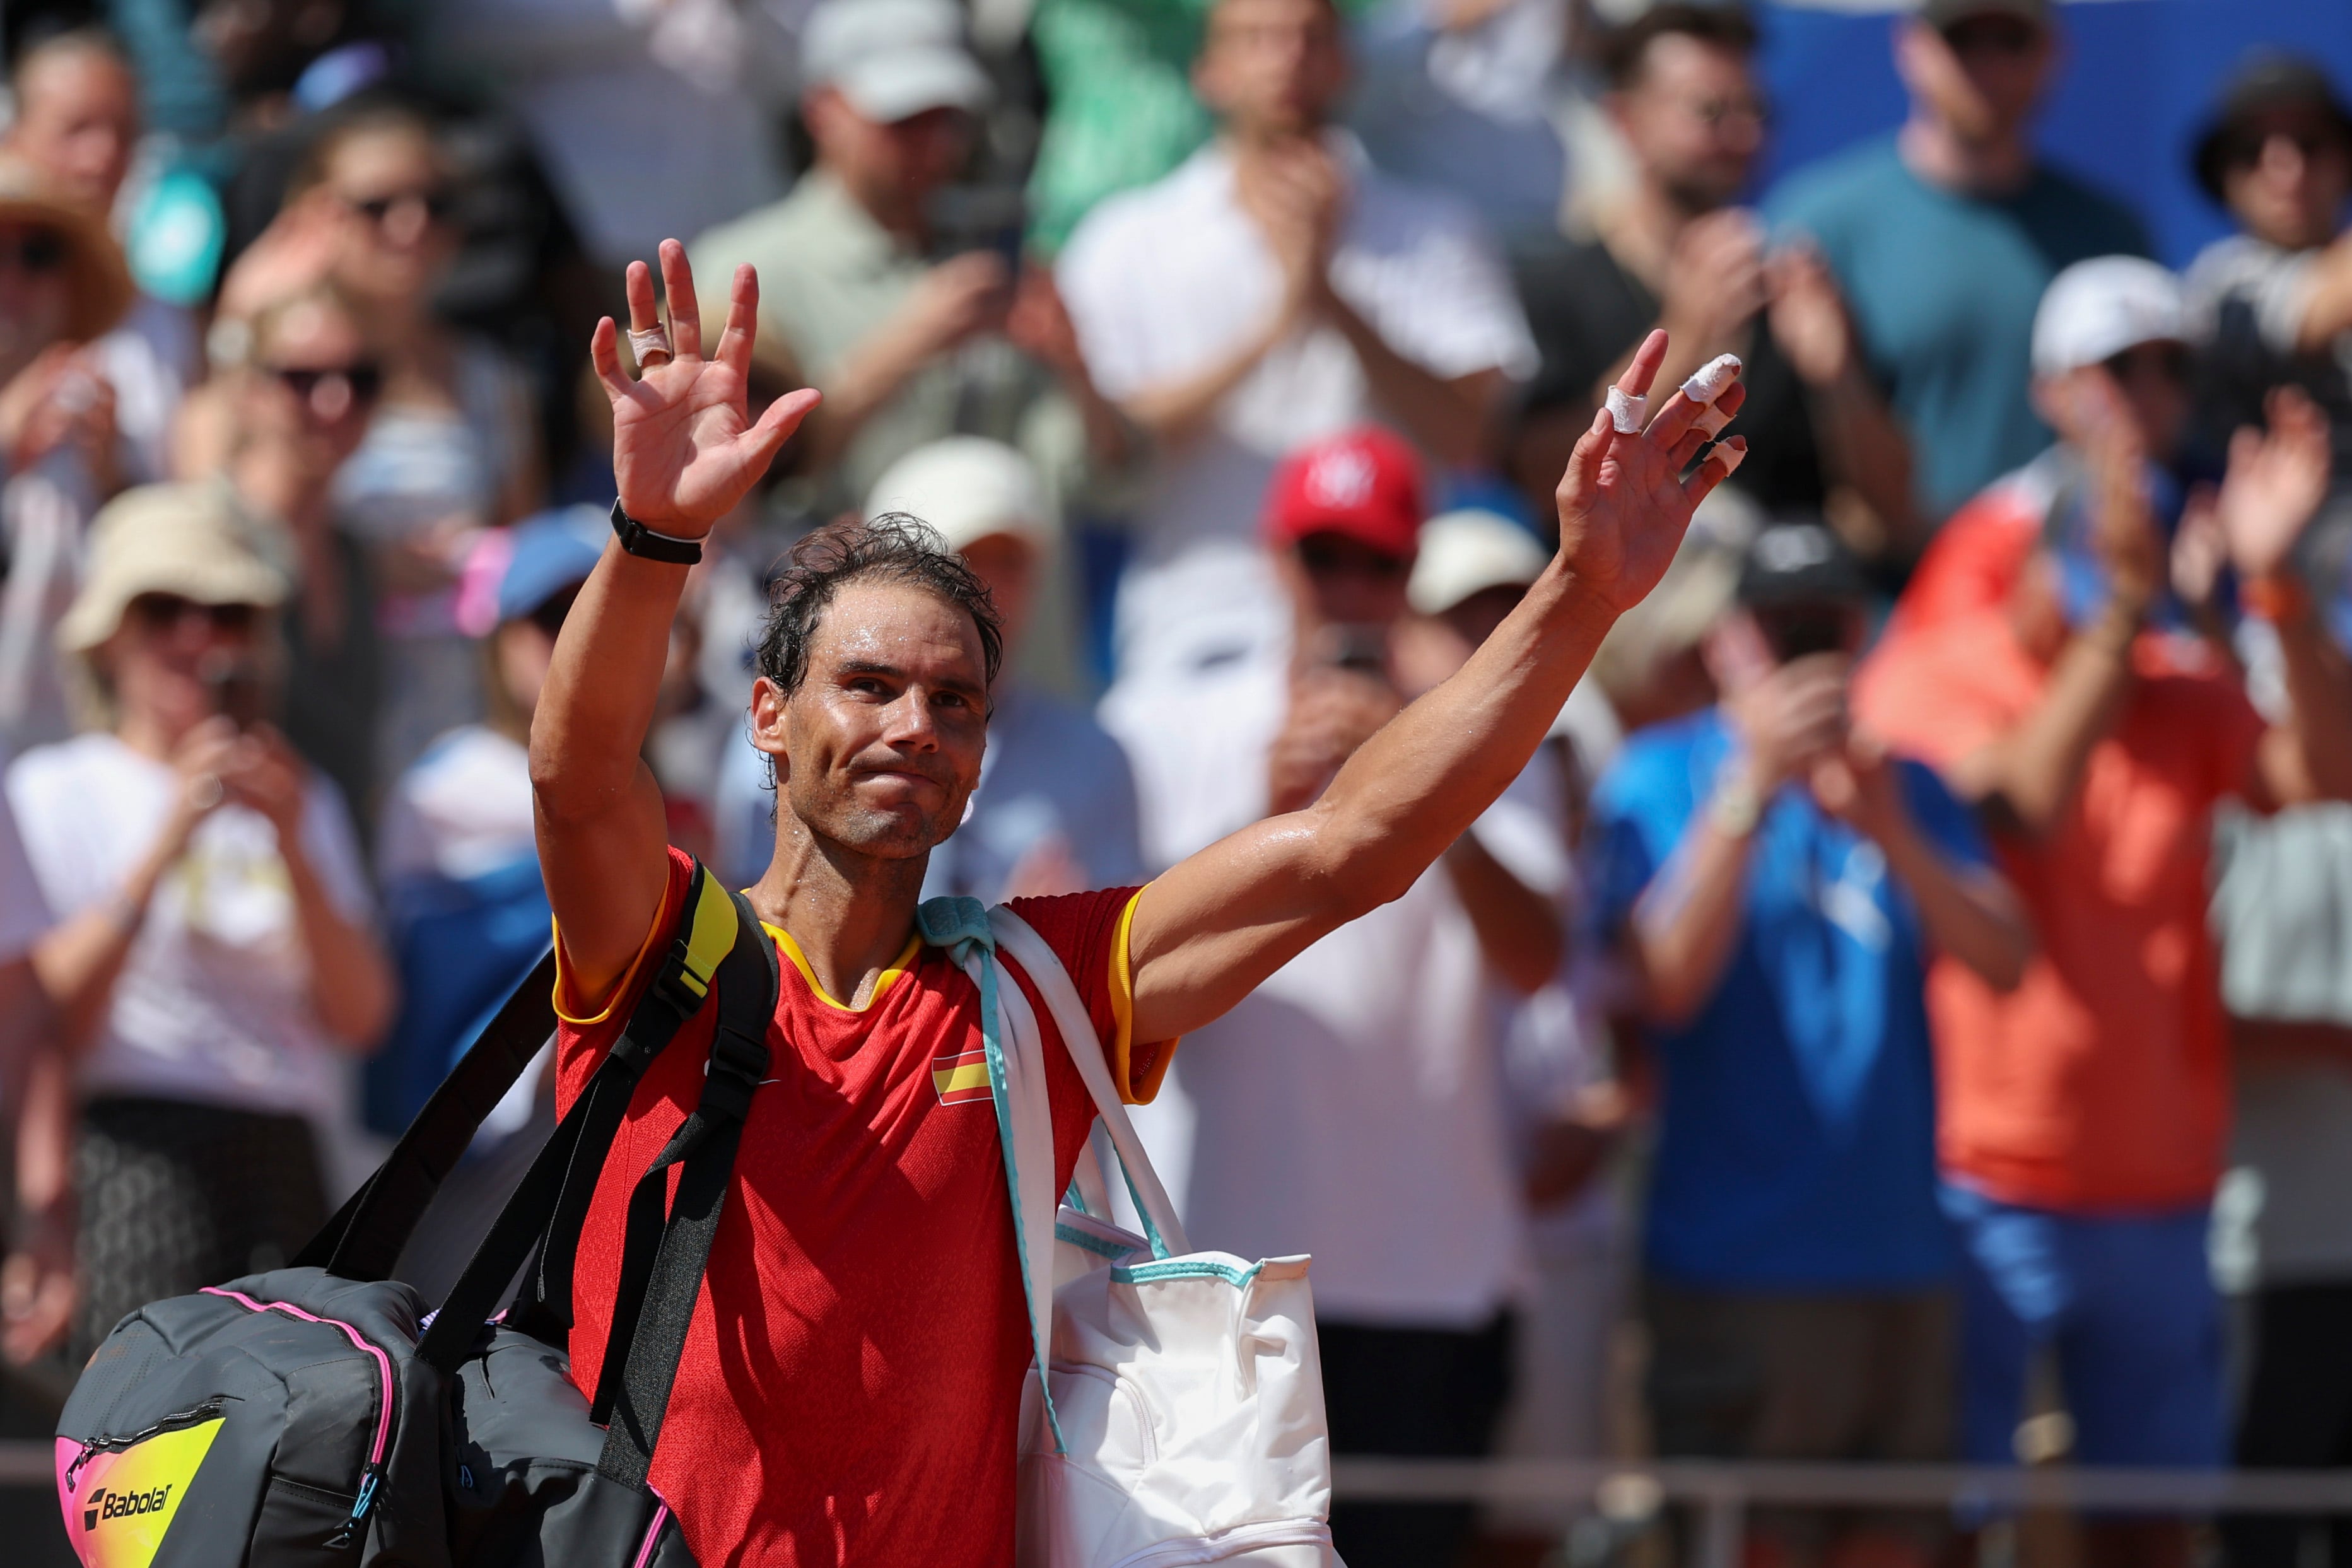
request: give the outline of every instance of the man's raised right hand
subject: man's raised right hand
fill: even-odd
[[[630,517],[661,533],[698,539],[727,513],[765,472],[780,448],[820,399],[815,390],[804,389],[777,399],[754,425],[747,416],[747,386],[756,328],[758,285],[752,267],[740,265],[735,272],[726,326],[713,360],[703,360],[698,310],[684,246],[671,238],[662,243],[659,254],[669,310],[670,359],[643,368],[640,379],[630,380],[619,362],[617,328],[610,317],[599,321],[592,338],[592,361],[614,410],[614,469],[620,505]],[[659,323],[650,271],[643,262],[632,262],[625,276],[632,331],[644,331]]]

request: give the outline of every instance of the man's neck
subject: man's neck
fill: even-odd
[[[1661,291],[1669,258],[1683,232],[1699,214],[1677,199],[1655,180],[1641,179],[1625,196],[1600,216],[1598,226],[1603,245],[1617,262],[1655,292]]]
[[[278,520],[299,533],[327,521],[330,482],[310,472],[300,459],[256,441],[238,453],[230,465],[231,483],[243,503],[266,516]]]
[[[2031,180],[2036,160],[2022,128],[1986,141],[1965,139],[1948,124],[1916,112],[1898,133],[1898,153],[1907,168],[1922,181],[1933,186],[1968,195],[1999,197],[2015,194]]]
[[[922,250],[929,239],[921,202],[905,199],[900,194],[868,188],[850,177],[842,168],[821,159],[819,166],[836,184],[847,199],[872,221],[908,249]]]
[[[825,995],[856,1009],[867,1005],[883,973],[902,952],[912,931],[928,857],[892,860],[858,854],[813,834],[780,799],[776,850],[767,871],[749,896],[761,919],[789,932]]]

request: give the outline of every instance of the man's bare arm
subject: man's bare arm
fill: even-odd
[[[1130,935],[1138,1039],[1167,1039],[1215,1019],[1314,940],[1402,893],[1483,812],[1528,763],[1616,616],[1651,589],[1673,556],[1695,506],[1745,455],[1744,442],[1727,442],[1686,484],[1676,478],[1705,439],[1697,405],[1676,394],[1643,435],[1616,435],[1602,414],[1579,443],[1559,489],[1561,549],[1519,606],[1454,675],[1407,708],[1348,760],[1325,793],[1306,809],[1265,819],[1187,858],[1149,887],[1139,901]],[[1644,395],[1668,347],[1664,332],[1654,333],[1627,373],[1625,390]],[[1734,414],[1743,395],[1736,385],[1717,405]]]
[[[565,619],[532,726],[530,758],[540,858],[579,1002],[608,994],[642,946],[660,905],[667,879],[667,835],[660,793],[640,753],[653,716],[671,624],[688,568],[630,555],[611,543]],[[614,322],[600,321],[592,342],[592,360],[614,410],[614,474],[623,510],[656,532],[698,540],[756,481],[817,398],[805,390],[774,401],[755,426],[746,419],[746,384],[755,331],[758,287],[750,266],[736,270],[726,326],[714,360],[703,361],[698,305],[683,247],[672,239],[660,247],[674,356],[630,382],[620,367]],[[633,262],[626,279],[633,329],[657,322],[650,272]]]

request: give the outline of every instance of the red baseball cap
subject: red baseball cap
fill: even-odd
[[[1420,462],[1412,448],[1391,431],[1363,426],[1303,447],[1283,459],[1269,484],[1262,523],[1269,543],[1286,547],[1318,531],[1339,534],[1385,554],[1409,561],[1414,556],[1423,512]]]

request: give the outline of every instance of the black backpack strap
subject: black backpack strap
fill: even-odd
[[[742,933],[719,974],[719,1014],[700,1100],[633,1193],[621,1289],[596,1404],[612,1406],[599,1471],[625,1484],[645,1486],[723,1207],[751,1100],[770,1065],[765,1036],[774,1016],[780,977],[776,950],[747,902],[738,896]],[[682,1164],[676,1199],[664,1224],[661,1213],[671,1164]],[[631,1262],[647,1252],[643,1291],[631,1294]]]
[[[504,1003],[429,1099],[381,1165],[291,1261],[295,1267],[321,1267],[343,1279],[372,1282],[385,1279],[443,1180],[463,1156],[484,1119],[520,1078],[557,1026],[551,997],[557,970],[551,946]]]
[[[464,1361],[483,1321],[538,1240],[541,1262],[539,1281],[560,1280],[562,1315],[568,1328],[572,1266],[581,1224],[612,1142],[644,1070],[701,1005],[723,957],[740,942],[738,907],[707,869],[698,864],[688,889],[688,910],[664,963],[582,1095],[557,1125],[472,1257],[418,1347],[419,1358],[450,1373]],[[577,1205],[569,1231],[563,1228],[564,1215]]]
[[[698,861],[688,896],[688,918],[681,921],[667,960],[614,1049],[637,1055],[641,1068],[667,1046],[680,1026],[700,1008],[722,963],[736,945],[747,917],[716,876]],[[625,1088],[603,1095],[577,1145],[529,1276],[508,1314],[509,1323],[551,1344],[562,1346],[572,1324],[572,1279],[577,1249],[604,1160],[634,1091],[634,1080]]]

